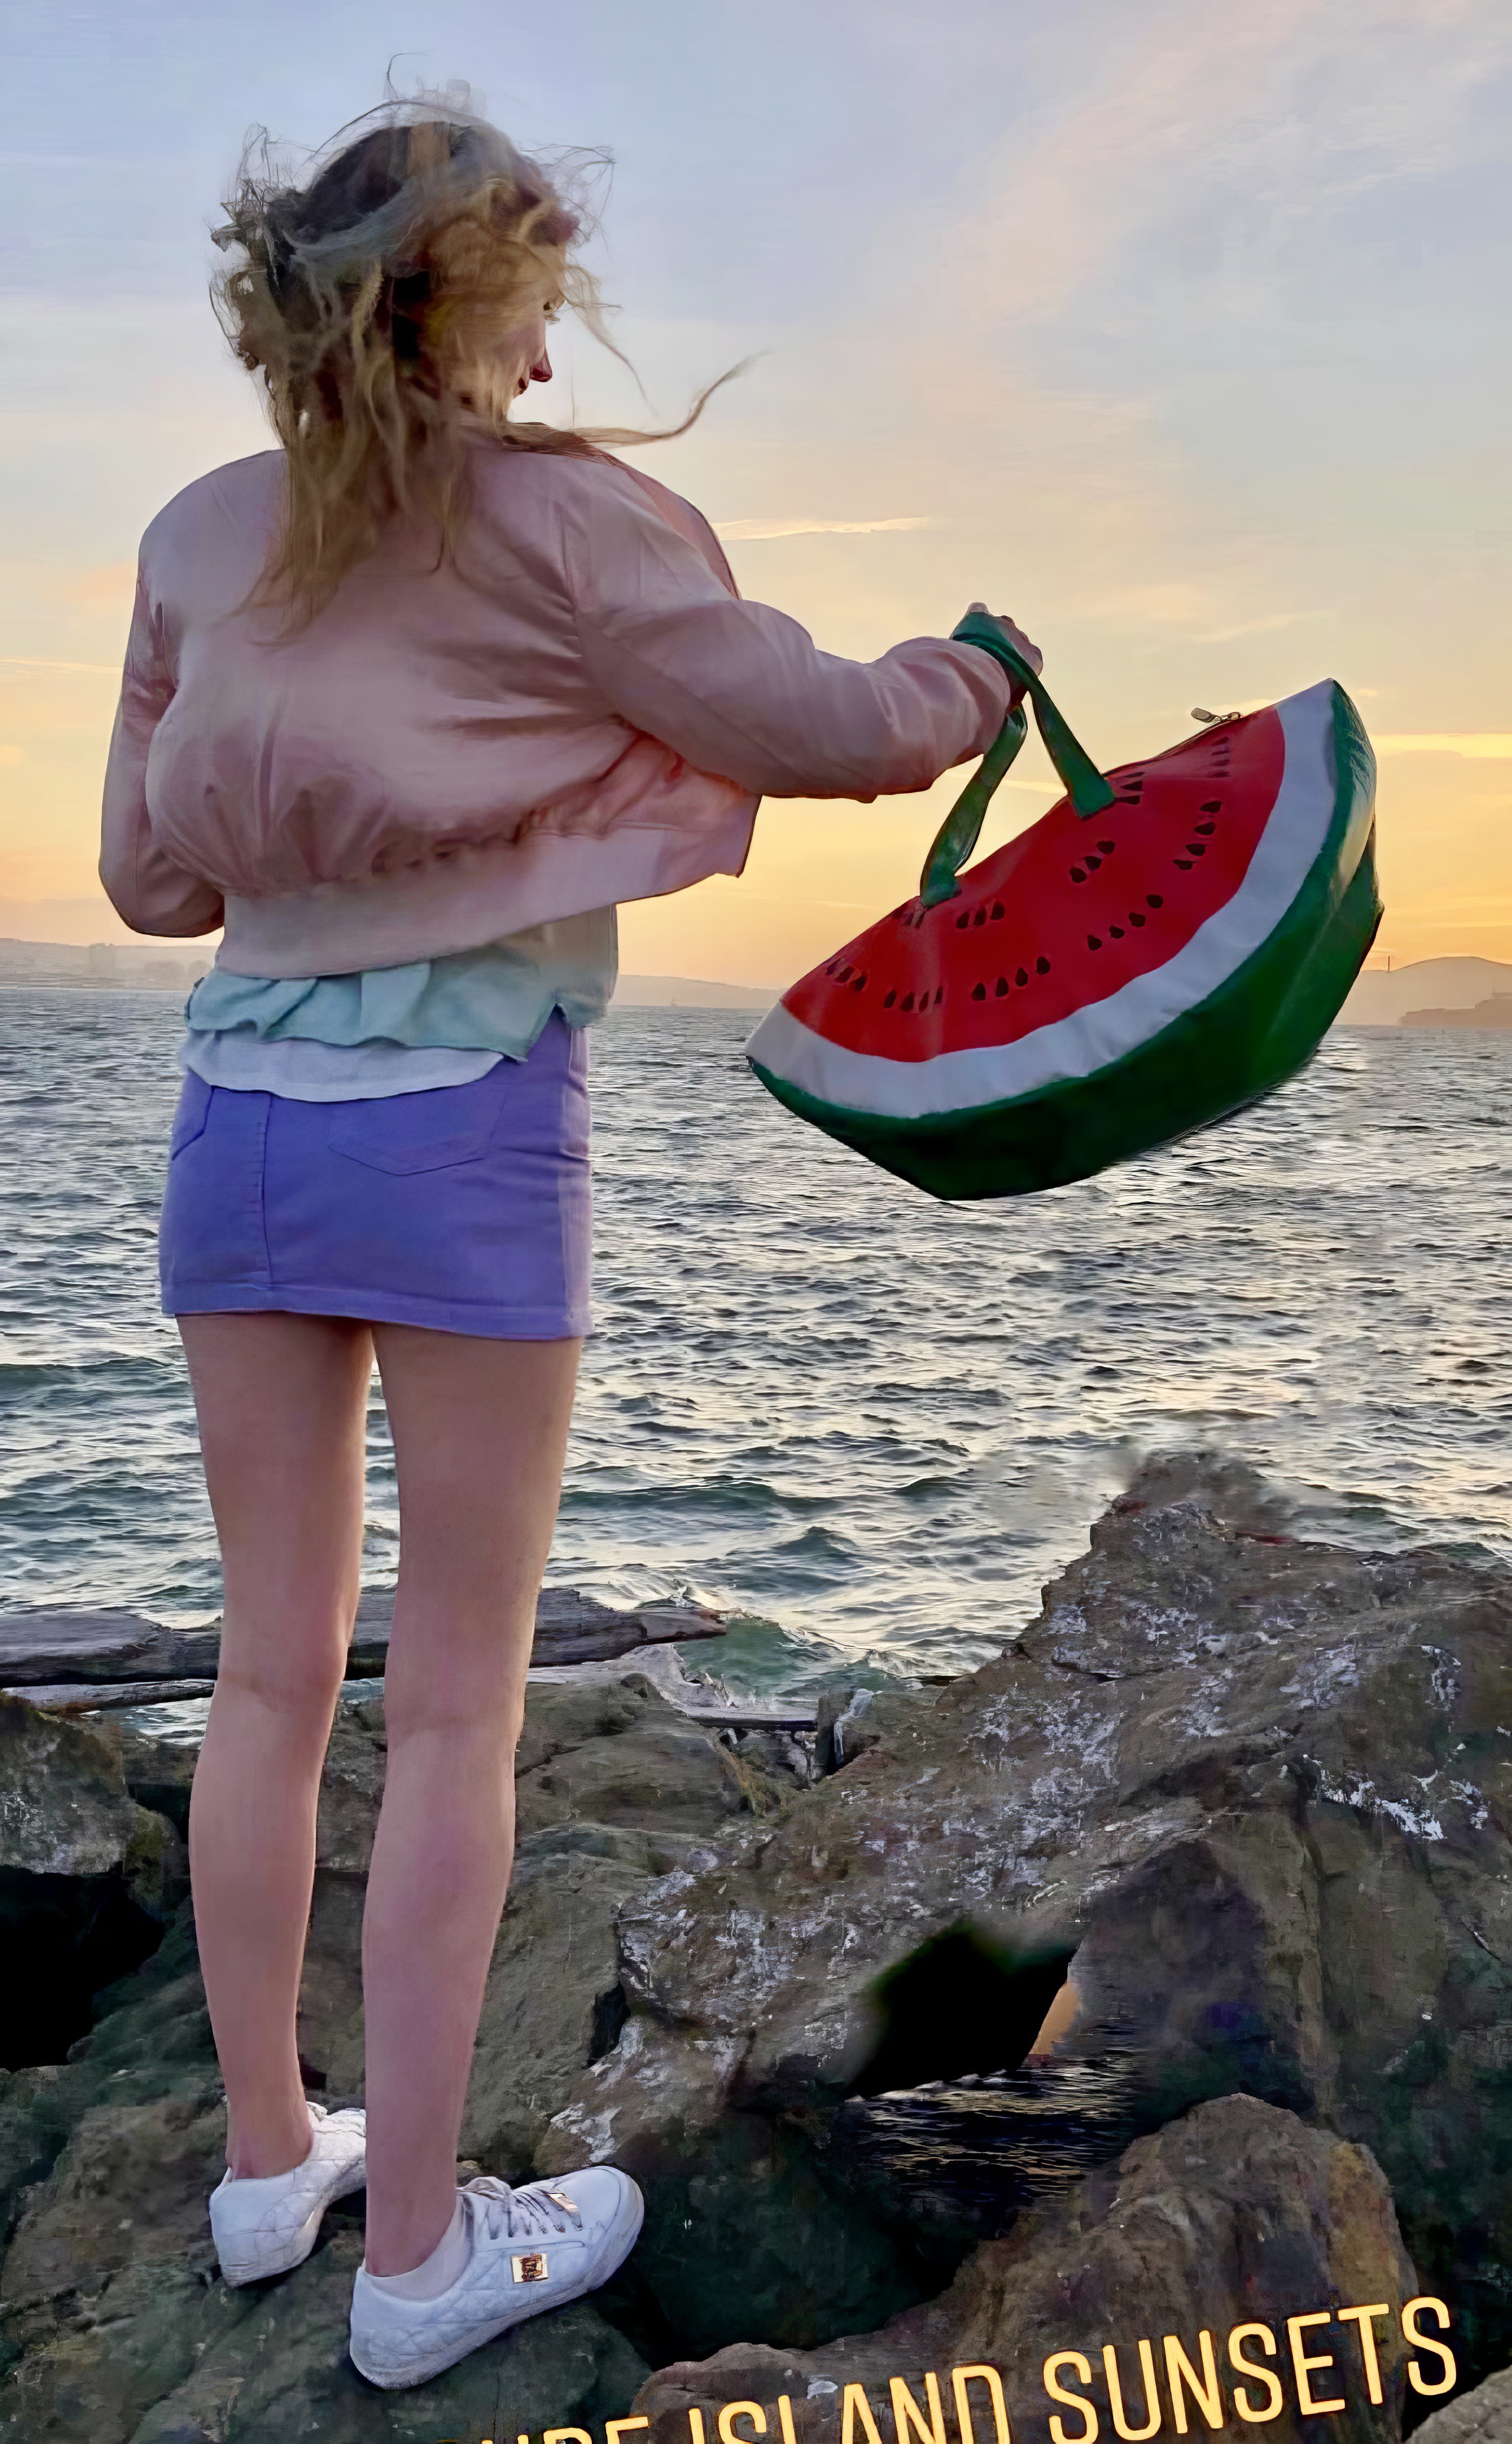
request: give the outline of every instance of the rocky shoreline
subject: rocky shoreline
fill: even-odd
[[[470,2165],[516,2180],[613,2157],[647,2191],[643,2241],[607,2290],[499,2342],[414,2395],[377,2395],[344,2359],[345,2307],[360,2247],[360,2198],[332,2211],[312,2259],[279,2282],[231,2293],[217,2280],[204,2204],[222,2164],[224,2108],[194,1957],[182,1834],[194,1749],[143,1711],[0,1699],[0,1918],[9,2073],[0,2076],[0,2435],[122,2444],[272,2444],[277,2437],[481,2440],[637,2416],[652,2444],[788,2435],[800,2444],[952,2444],[994,2435],[993,2370],[1014,2444],[1084,2444],[1146,2425],[1146,2342],[1159,2433],[1394,2439],[1425,2419],[1424,2444],[1511,2438],[1512,2133],[1512,1572],[1430,1548],[1382,1556],[1295,1541],[1249,1472],[1207,1455],[1147,1467],[998,1660],[938,1687],[835,1698],[816,1724],[700,1714],[646,1653],[532,1681],[520,1760],[520,1856],[491,1969],[463,2142]],[[299,2039],[310,2093],[334,2105],[356,2097],[361,2079],[360,1914],[385,1757],[380,1683],[345,1689],[326,1766]],[[82,1688],[145,1677],[128,1653]]]

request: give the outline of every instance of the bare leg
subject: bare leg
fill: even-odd
[[[198,1413],[207,1480],[224,1563],[224,1620],[219,1671],[191,1798],[190,1852],[198,1950],[229,2105],[228,2162],[239,2176],[270,2176],[304,2160],[311,2143],[296,2046],[296,2006],[313,1880],[319,1784],[359,1593],[364,1476],[364,1418],[373,1351],[368,1326],[331,1319],[262,1313],[189,1315],[179,1319]]]
[[[513,1855],[513,1768],[538,1593],[555,1524],[581,1341],[507,1342],[381,1324],[374,1332],[396,1456],[401,1509],[400,1565],[386,1684],[387,1774],[367,1893],[363,1945],[368,2130],[367,2269],[381,2276],[408,2271],[431,2254],[454,2213],[456,2153],[478,2017]]]

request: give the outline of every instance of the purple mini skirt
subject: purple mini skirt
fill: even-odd
[[[212,1085],[188,1073],[174,1123],[159,1240],[162,1305],[166,1314],[276,1310],[403,1324],[491,1338],[544,1340],[580,1337],[590,1329],[591,1202],[586,1035],[555,1013],[524,1062],[507,1058],[470,1083],[374,1099],[322,1103]]]

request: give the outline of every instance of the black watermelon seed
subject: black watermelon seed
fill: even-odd
[[[889,991],[884,999],[883,1007],[890,1009],[894,1006],[896,999],[895,989]]]
[[[1042,955],[1036,959],[1036,972],[1042,976],[1050,973],[1050,961]]]
[[[1101,861],[1100,857],[1088,853],[1085,858],[1085,864],[1089,872],[1097,870],[1100,865]]]
[[[984,984],[978,983],[972,988],[971,998],[976,1001],[984,1001],[986,997],[986,989]]]
[[[1147,920],[1143,914],[1136,912],[1130,912],[1129,921],[1131,925],[1137,928],[1143,926]]]
[[[937,1007],[942,1003],[944,996],[944,986],[936,988],[933,997],[933,1004]]]
[[[1159,910],[1163,905],[1163,898],[1161,895],[1155,894],[1146,894],[1147,906],[1152,910]]]
[[[1202,842],[1189,842],[1187,844],[1189,855],[1194,858],[1202,858],[1206,852],[1206,844]]]
[[[1109,930],[1111,937],[1120,939],[1124,937],[1124,929],[1116,924],[1111,924]]]
[[[1002,904],[995,902],[990,912],[993,922],[1003,919],[1005,912]]]
[[[858,991],[864,989],[868,980],[864,972],[856,976],[852,984],[852,990]]]
[[[1099,851],[1106,855],[1111,855],[1115,850],[1116,842],[1112,841],[1099,840],[1097,844]]]
[[[904,996],[901,1006],[901,1009],[906,1012],[912,1010],[914,1006],[914,995],[911,992]]]
[[[1095,951],[1102,947],[1101,937],[1090,934],[1087,937],[1087,947],[1091,950]]]
[[[1212,836],[1215,832],[1216,826],[1213,822],[1209,821],[1193,826],[1194,831],[1201,836]]]
[[[1070,871],[1070,875],[1073,881],[1079,884],[1084,882],[1087,878],[1084,870],[1079,866],[1074,866]]]
[[[969,914],[962,914],[955,921],[957,930],[964,930],[969,925]]]
[[[1026,970],[1021,966],[1016,972],[1015,981],[1020,988],[1027,986],[1028,978]]]
[[[1181,870],[1186,871],[1191,870],[1192,861],[1189,859],[1178,858],[1173,860],[1173,863]]]
[[[1200,811],[1206,814],[1214,814],[1221,811],[1222,801],[1215,800],[1201,803]]]
[[[995,995],[999,997],[1006,995],[1009,990],[1009,986],[1005,977],[1000,976],[996,981],[994,989]]]
[[[979,907],[975,912],[972,921],[975,926],[982,926],[986,920],[986,911]]]

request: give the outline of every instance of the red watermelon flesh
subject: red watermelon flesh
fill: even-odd
[[[968,872],[957,897],[928,910],[914,897],[789,990],[782,1007],[837,1046],[895,1061],[926,1061],[945,1051],[1005,1045],[1055,1022],[1171,960],[1241,885],[1276,801],[1285,763],[1285,739],[1277,711],[1218,725],[1155,757],[1109,772],[1116,805],[1084,821],[1064,798],[1035,824]]]

